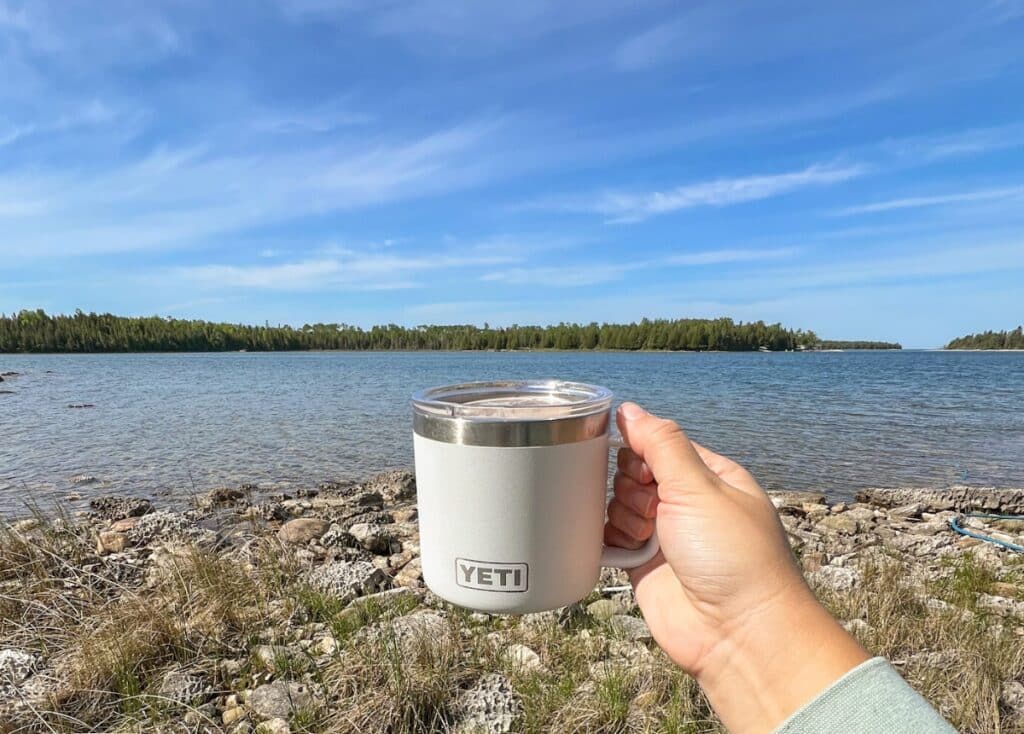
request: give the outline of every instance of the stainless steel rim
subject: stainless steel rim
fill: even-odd
[[[419,436],[440,442],[464,445],[503,447],[551,446],[588,440],[607,434],[612,393],[605,388],[588,384],[555,380],[506,380],[455,384],[427,389],[413,395],[414,431]],[[502,399],[540,397],[541,402],[501,405]],[[546,404],[545,398],[555,398],[550,404]]]
[[[547,446],[579,442],[599,437],[607,433],[609,422],[609,410],[605,408],[603,412],[586,416],[550,420],[530,421],[473,421],[414,413],[414,432],[421,437],[445,443],[479,446],[504,447],[524,447]]]

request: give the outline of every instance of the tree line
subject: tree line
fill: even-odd
[[[410,327],[388,324],[365,329],[343,323],[307,324],[300,327],[220,323],[159,317],[123,317],[77,311],[72,315],[50,315],[41,310],[25,310],[9,316],[0,313],[0,352],[80,352],[350,350],[524,350],[528,349],[752,351],[764,348],[774,351],[814,348],[820,343],[814,332],[788,329],[777,323],[735,322],[730,318],[707,319],[645,320],[630,324],[564,323],[547,326],[515,325],[504,327],[461,325],[427,325]]]
[[[1015,330],[994,332],[990,330],[980,333],[966,335],[952,340],[946,345],[945,349],[1024,349],[1024,331],[1020,325]]]
[[[852,341],[830,340],[822,340],[818,346],[822,349],[860,349],[873,350],[902,349],[901,344],[881,341]]]

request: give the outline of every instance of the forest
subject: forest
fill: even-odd
[[[50,315],[41,310],[26,310],[10,315],[0,314],[0,352],[137,352],[325,350],[526,350],[530,349],[587,350],[638,350],[751,351],[763,348],[774,351],[817,348],[819,340],[812,331],[795,330],[761,322],[736,322],[728,318],[708,319],[646,320],[627,324],[569,323],[547,326],[478,327],[471,325],[426,325],[406,328],[392,323],[366,329],[341,323],[307,324],[301,327],[233,324],[159,317],[126,317],[77,311],[72,315]]]
[[[848,350],[858,349],[875,350],[902,349],[901,344],[881,341],[851,341],[829,340],[823,340],[818,343],[818,348],[823,349],[840,349]]]
[[[1024,349],[1024,331],[1019,324],[1015,329],[1008,331],[988,331],[981,333],[966,335],[952,340],[946,345],[945,349]]]

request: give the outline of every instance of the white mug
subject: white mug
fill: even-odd
[[[637,551],[602,545],[606,506],[611,392],[603,387],[563,381],[501,381],[468,383],[425,390],[413,395],[415,463],[423,577],[428,587],[439,596],[459,606],[490,613],[527,613],[555,609],[585,597],[597,584],[602,566],[631,569],[647,562],[659,551],[655,536]]]

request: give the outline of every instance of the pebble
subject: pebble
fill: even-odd
[[[511,644],[502,652],[501,657],[504,662],[519,671],[528,673],[542,670],[544,667],[537,652],[525,645],[519,644]]]
[[[610,627],[616,635],[628,640],[639,641],[648,641],[652,639],[651,633],[645,621],[638,617],[622,614],[611,616],[608,622]]]
[[[287,720],[283,718],[278,717],[262,722],[257,725],[255,730],[256,734],[290,734],[291,730]]]
[[[623,614],[627,611],[624,606],[614,599],[599,599],[587,605],[586,609],[588,614],[599,621],[606,621],[617,615]]]
[[[278,531],[278,536],[281,541],[287,543],[304,545],[323,536],[330,527],[330,523],[325,520],[317,518],[297,518],[284,523]]]
[[[312,703],[312,697],[307,686],[291,681],[276,681],[259,686],[253,690],[248,699],[247,704],[254,713],[262,719],[288,719],[298,711],[309,707]]]

